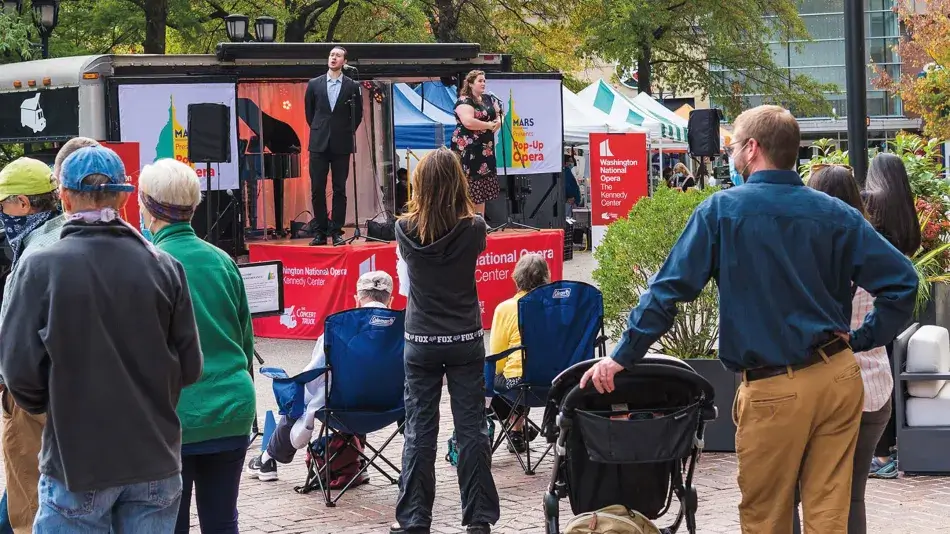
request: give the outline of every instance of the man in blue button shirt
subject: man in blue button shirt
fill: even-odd
[[[325,245],[329,236],[335,245],[342,244],[346,210],[346,185],[349,169],[351,154],[355,152],[354,135],[362,120],[363,102],[358,83],[342,73],[348,59],[344,47],[336,46],[331,50],[328,60],[328,73],[309,81],[305,97],[305,114],[311,129],[309,143],[310,159],[309,163],[314,221],[314,238],[309,245]],[[332,220],[328,219],[326,200],[327,177],[332,170]]]
[[[784,108],[763,105],[742,114],[736,119],[730,153],[746,184],[713,195],[696,209],[674,248],[629,316],[628,326],[611,358],[603,359],[584,376],[581,386],[591,381],[599,392],[613,392],[615,373],[635,365],[672,325],[677,303],[694,300],[711,278],[717,280],[720,302],[720,358],[726,367],[743,375],[732,416],[737,426],[736,444],[742,500],[739,507],[742,533],[791,533],[795,489],[800,480],[806,532],[835,533],[847,531],[853,457],[863,403],[861,372],[851,350],[862,351],[890,342],[911,317],[917,291],[917,276],[911,262],[877,233],[858,211],[823,193],[804,187],[796,171],[800,134],[797,122]],[[875,295],[875,307],[858,330],[849,332],[852,283]]]

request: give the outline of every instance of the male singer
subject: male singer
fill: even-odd
[[[344,47],[333,47],[329,55],[327,73],[309,81],[305,99],[305,114],[311,128],[309,145],[310,157],[310,172],[315,236],[310,245],[326,245],[328,235],[335,246],[343,243],[343,229],[346,213],[346,187],[350,158],[355,149],[353,133],[362,121],[362,99],[358,83],[343,74],[347,53]],[[332,222],[328,221],[326,201],[326,186],[328,173],[332,170]]]

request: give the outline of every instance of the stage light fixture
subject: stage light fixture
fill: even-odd
[[[258,42],[267,43],[274,42],[276,38],[277,26],[277,21],[274,17],[266,16],[261,16],[255,19],[255,37]]]
[[[227,35],[230,41],[235,42],[244,42],[247,38],[249,19],[247,16],[240,14],[232,14],[225,17]]]

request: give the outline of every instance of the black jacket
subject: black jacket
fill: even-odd
[[[476,287],[475,273],[479,255],[486,249],[487,225],[479,215],[471,219],[462,219],[449,233],[432,243],[421,246],[417,235],[408,227],[405,219],[396,224],[396,240],[402,257],[408,266],[409,284],[408,304],[406,308],[405,329],[408,334],[421,335],[450,335],[471,333],[482,329],[480,305]]]
[[[181,428],[176,409],[182,388],[197,381],[202,372],[202,357],[191,297],[182,265],[166,253],[147,248],[130,228],[117,224],[87,224],[69,222],[63,227],[61,240],[22,260],[13,275],[11,300],[0,329],[0,368],[15,402],[31,414],[47,413],[39,459],[41,472],[65,484],[72,493],[165,479],[181,472]]]
[[[354,124],[358,128],[362,120],[363,107],[359,84],[342,74],[342,84],[339,96],[333,109],[331,110],[327,92],[327,75],[325,74],[309,81],[305,97],[305,109],[306,117],[311,129],[309,144],[309,152],[328,152],[338,154],[349,154],[354,152],[350,114],[351,110],[350,99],[356,97]]]

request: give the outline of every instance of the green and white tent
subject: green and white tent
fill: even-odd
[[[647,95],[642,94],[633,99],[629,99],[618,92],[601,78],[577,94],[581,99],[614,119],[647,129],[654,140],[666,140],[685,144],[687,140],[687,128],[684,120],[673,113]],[[668,115],[655,107],[657,106],[667,111]]]

